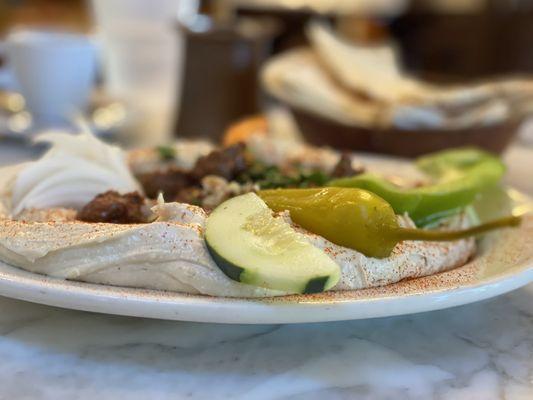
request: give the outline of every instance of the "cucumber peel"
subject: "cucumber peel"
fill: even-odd
[[[290,293],[311,293],[320,292],[333,288],[340,278],[340,267],[323,251],[312,245],[305,236],[297,231],[281,217],[275,217],[264,201],[252,192],[229,200],[217,207],[207,219],[205,237],[207,247],[214,261],[229,278],[247,284]]]

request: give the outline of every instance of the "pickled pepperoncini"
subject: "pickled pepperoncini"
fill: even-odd
[[[401,227],[394,211],[390,204],[376,194],[358,188],[348,188],[331,187],[311,189],[283,189],[259,191],[259,195],[271,209],[278,212],[286,210],[290,212],[291,219],[297,224],[309,231],[319,235],[338,245],[354,249],[369,257],[383,258],[389,256],[396,244],[404,240],[445,241],[455,240],[469,237],[495,229],[508,226],[517,226],[520,222],[520,218],[512,216],[500,219],[468,229],[448,231],[413,229]]]

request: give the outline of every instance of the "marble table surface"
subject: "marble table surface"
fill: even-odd
[[[224,325],[175,322],[112,316],[58,309],[0,297],[0,400],[9,399],[129,399],[355,399],[516,400],[533,398],[533,284],[512,293],[487,301],[446,310],[392,318],[303,325]],[[513,147],[507,154],[510,170],[509,181],[533,194],[531,172],[533,151]],[[6,163],[24,156],[0,142],[0,163]]]

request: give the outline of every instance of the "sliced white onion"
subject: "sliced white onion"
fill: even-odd
[[[51,143],[51,148],[42,158],[25,166],[17,175],[12,188],[12,208],[11,213],[15,215],[28,208],[38,208],[65,207],[79,209],[97,195],[109,190],[115,190],[121,193],[136,191],[142,192],[141,188],[129,169],[124,152],[119,147],[108,145],[95,137],[89,132],[85,131],[76,135],[64,133],[49,133],[39,136],[35,141]]]

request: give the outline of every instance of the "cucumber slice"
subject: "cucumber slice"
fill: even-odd
[[[273,216],[272,210],[253,192],[228,200],[217,207],[207,219],[205,238],[209,251],[219,268],[231,279],[251,285],[293,293],[314,293],[330,289],[338,282],[340,275],[340,268],[326,253],[312,245],[304,235],[294,230],[291,225],[281,218]]]

